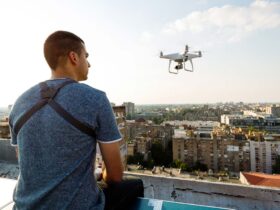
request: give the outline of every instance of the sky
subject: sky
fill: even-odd
[[[43,54],[43,44],[48,35],[57,30],[66,30],[75,33],[85,41],[91,66],[88,79],[85,83],[98,89],[105,91],[110,101],[119,104],[129,101],[138,104],[182,104],[228,102],[280,102],[280,63],[279,59],[280,41],[280,0],[174,0],[146,0],[138,1],[120,0],[116,1],[100,0],[28,0],[22,1],[18,0],[0,1],[0,56],[1,62],[0,75],[0,108],[14,103],[18,96],[26,90],[41,81],[49,79],[51,71],[46,63]],[[182,53],[187,43],[191,51],[202,50],[202,57],[193,60],[194,66],[194,73],[186,72],[182,70],[177,75],[168,73],[168,60],[158,58],[161,50],[165,53]]]

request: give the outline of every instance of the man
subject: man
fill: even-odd
[[[105,204],[105,209],[126,209],[127,200],[143,195],[143,186],[141,181],[122,181],[123,170],[120,156],[119,143],[121,139],[110,104],[104,92],[77,82],[86,80],[90,65],[87,60],[88,54],[83,40],[74,34],[66,31],[56,31],[46,39],[44,46],[44,55],[51,70],[51,79],[34,86],[22,94],[15,103],[9,118],[12,136],[12,144],[16,146],[18,153],[20,172],[17,185],[14,192],[15,209],[60,209],[84,209],[103,209]],[[103,179],[107,187],[101,191],[93,175],[92,160],[96,157],[96,142],[98,142],[105,165],[105,169],[103,173]],[[131,192],[127,192],[130,188]]]

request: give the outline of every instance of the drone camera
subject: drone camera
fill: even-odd
[[[175,66],[175,69],[178,70],[183,68],[183,65],[181,64],[179,64]]]

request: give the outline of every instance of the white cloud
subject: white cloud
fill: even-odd
[[[166,33],[175,34],[185,32],[191,32],[195,34],[206,33],[214,33],[219,37],[224,39],[230,42],[234,41],[238,41],[244,37],[255,31],[275,28],[280,26],[280,3],[263,0],[256,0],[246,7],[241,7],[230,5],[226,5],[222,7],[213,7],[203,11],[195,11],[186,16],[171,23],[166,26],[163,31]]]

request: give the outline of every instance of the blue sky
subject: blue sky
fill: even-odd
[[[200,0],[194,1],[184,0],[162,1],[158,0],[150,1],[130,1],[126,0],[112,1],[40,1],[30,0],[24,1],[12,0],[10,1],[0,1],[0,18],[1,28],[0,43],[1,49],[0,53],[1,59],[0,106],[12,104],[23,91],[37,83],[50,77],[50,71],[44,59],[42,49],[44,41],[49,34],[56,30],[68,30],[75,33],[83,38],[90,54],[89,60],[92,66],[90,70],[89,78],[85,83],[102,90],[106,92],[110,101],[120,104],[125,101],[131,101],[137,104],[183,103],[208,103],[232,101],[257,102],[280,102],[280,68],[279,58],[280,40],[280,1],[252,0],[237,1],[221,0]],[[168,61],[158,58],[161,49],[166,53],[183,52],[185,44],[189,45],[192,50],[203,50],[203,57],[193,60],[195,71],[191,73],[181,71],[178,75],[168,74]]]

